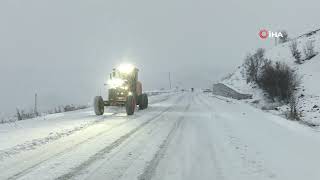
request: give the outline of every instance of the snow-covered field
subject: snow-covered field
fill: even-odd
[[[123,110],[118,108],[111,110],[106,115],[99,117],[94,116],[91,109],[57,115],[43,120],[29,120],[19,122],[15,125],[4,124],[0,125],[0,150],[2,155],[0,161],[0,179],[105,179],[136,179],[140,180],[161,179],[190,180],[197,179],[210,180],[214,179],[239,180],[274,179],[285,180],[298,180],[305,179],[316,180],[320,178],[320,173],[318,169],[320,145],[320,134],[314,129],[291,122],[253,107],[241,101],[232,100],[213,96],[199,92],[182,92],[153,96],[148,109],[136,112],[133,116],[126,116]]]
[[[314,125],[320,125],[320,109],[319,111],[320,103],[320,86],[318,82],[320,78],[320,56],[319,54],[310,60],[304,61],[301,65],[294,62],[295,61],[290,51],[290,45],[291,41],[278,45],[270,49],[266,50],[265,57],[273,61],[281,61],[286,63],[294,69],[298,74],[301,78],[301,86],[298,90],[298,109],[302,114],[302,118],[303,122]],[[264,96],[264,92],[255,85],[246,83],[245,71],[243,66],[239,66],[237,70],[228,77],[222,81],[222,83],[240,92],[244,93],[253,94],[253,99],[249,101],[245,100],[253,105],[263,109],[268,110],[273,113],[283,116],[288,109],[288,106],[277,103],[271,102]],[[320,52],[320,31],[317,32],[309,36],[304,35],[300,37],[295,39],[302,56],[302,59],[304,59],[303,49],[307,43],[309,41],[313,42],[315,52]],[[277,106],[278,111],[274,110]]]

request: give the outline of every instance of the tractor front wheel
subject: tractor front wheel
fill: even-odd
[[[128,95],[126,102],[125,107],[126,105],[126,111],[127,115],[133,115],[136,107],[136,104],[134,96],[130,95],[129,97]]]
[[[104,102],[102,97],[100,96],[96,96],[94,99],[94,110],[95,114],[99,116],[104,114]]]

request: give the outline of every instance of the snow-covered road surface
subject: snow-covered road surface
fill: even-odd
[[[166,96],[152,102],[148,109],[136,112],[134,116],[126,116],[122,110],[96,118],[91,110],[76,112],[51,119],[25,121],[10,128],[0,125],[0,179],[85,179],[104,180],[123,179],[130,180],[134,179],[143,180],[189,180],[197,179],[206,180],[257,180],[264,179],[297,180],[305,179],[312,180],[320,180],[320,174],[318,164],[320,160],[320,133],[315,130],[267,113],[235,100],[227,100],[196,92],[186,92]],[[45,135],[44,129],[59,135]],[[63,125],[67,126],[69,130],[57,131]],[[25,136],[21,125],[25,130]]]

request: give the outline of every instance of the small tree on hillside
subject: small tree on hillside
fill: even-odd
[[[272,100],[276,99],[289,104],[290,110],[287,116],[290,119],[300,120],[300,114],[297,108],[298,104],[298,100],[296,94],[296,90],[300,84],[300,80],[295,72],[287,65],[283,63],[277,62],[273,65],[270,60],[261,68],[261,76],[259,77],[260,81],[259,85],[269,96]]]
[[[301,52],[298,50],[297,43],[296,41],[292,41],[289,47],[293,57],[295,58],[295,62],[299,64],[303,63],[301,61]]]
[[[16,110],[16,115],[18,120],[22,120],[22,117],[19,109],[17,107]]]
[[[289,37],[287,31],[283,30],[282,32],[281,30],[282,38],[280,35],[279,39],[279,43],[284,43],[288,41],[289,39]]]
[[[299,85],[300,81],[296,73],[287,65],[285,63],[277,62],[273,65],[270,60],[261,68],[261,74],[259,77],[259,86],[268,93],[269,97],[273,100],[278,99],[287,103],[289,103],[291,98],[295,96],[295,91]]]
[[[316,55],[318,54],[314,51],[314,45],[312,41],[307,41],[307,42],[303,50],[305,56],[305,60],[309,60],[315,56]]]
[[[245,59],[244,65],[246,70],[247,80],[247,82],[257,82],[258,80],[259,69],[260,69],[265,59],[264,56],[265,50],[262,48],[258,48],[255,53],[252,55],[249,54]]]
[[[289,103],[290,111],[287,116],[288,119],[296,120],[300,120],[301,116],[301,112],[300,114],[297,107],[298,105],[298,98],[294,95],[290,97]]]

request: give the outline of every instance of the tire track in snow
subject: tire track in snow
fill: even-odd
[[[87,143],[89,141],[107,133],[108,133],[114,129],[123,125],[129,122],[127,121],[122,123],[121,123],[111,127],[87,139],[71,146],[62,151],[51,156],[39,162],[28,168],[23,170],[18,173],[17,173],[9,178],[7,179],[11,180],[19,178],[26,174],[30,172],[35,168],[39,167],[42,164],[50,160],[67,153],[78,147],[83,144]]]
[[[264,160],[260,155],[261,153],[252,147],[251,147],[242,140],[234,131],[232,127],[231,125],[230,127],[231,122],[228,122],[228,119],[223,120],[225,121],[220,121],[221,124],[220,124],[224,132],[224,137],[226,137],[227,141],[226,141],[229,145],[229,150],[233,152],[233,154],[238,156],[239,159],[241,164],[237,166],[239,166],[242,168],[241,173],[247,175],[254,175],[263,174],[267,179],[271,179],[277,176],[269,169],[265,166]],[[212,104],[207,100],[209,99],[202,98],[201,101],[205,104],[208,109],[212,108]],[[213,97],[215,98],[230,104],[235,104],[231,101],[225,100],[222,98]],[[213,113],[212,116],[213,118]]]
[[[109,153],[114,149],[120,145],[126,140],[134,134],[153,121],[171,109],[172,109],[173,106],[170,106],[160,113],[154,116],[137,127],[132,130],[128,133],[122,136],[115,141],[98,152],[96,153],[87,160],[82,163],[78,166],[74,168],[68,173],[58,177],[56,180],[63,180],[70,179],[76,176],[78,172],[80,172],[89,166],[97,160],[101,159],[105,154]],[[175,103],[177,103],[181,101],[183,97],[184,96],[180,96]]]
[[[212,160],[214,167],[213,171],[215,171],[215,179],[222,180],[226,179],[223,173],[223,170],[220,164],[219,159],[217,155],[217,146],[214,142],[209,148],[211,149],[210,157]],[[209,103],[205,97],[209,97],[204,94],[197,94],[195,103],[200,107],[204,107],[209,111],[211,116],[210,118],[212,119],[213,117],[213,113],[215,110]],[[224,99],[216,98],[219,100],[229,103],[229,101],[225,101]],[[205,137],[209,137],[209,135],[208,135]],[[205,130],[204,132],[206,132]]]
[[[184,118],[184,116],[181,116],[176,122],[172,129],[170,131],[166,138],[162,143],[160,146],[160,147],[156,153],[153,158],[145,168],[143,173],[138,177],[138,180],[151,180],[154,174],[155,173],[159,163],[164,156],[168,147],[170,144],[177,130],[179,129]],[[189,110],[190,106],[190,104],[188,104],[184,111],[185,112],[187,112]]]
[[[0,150],[0,161],[1,161],[13,155],[19,154],[26,151],[33,150],[39,147],[49,143],[71,135],[75,133],[86,129],[91,126],[96,124],[102,122],[102,120],[107,120],[111,118],[116,117],[121,112],[116,112],[112,114],[107,116],[95,117],[97,119],[93,121],[85,123],[79,126],[77,126],[71,129],[66,129],[60,132],[51,132],[48,136],[41,138],[34,139],[30,141],[27,141],[21,144],[19,144],[7,149]],[[159,100],[155,101],[154,101],[150,104],[155,104],[160,103],[167,100],[175,94],[170,94]],[[122,125],[128,122],[126,120],[126,122],[116,125],[109,130]],[[141,116],[136,116],[134,119],[135,119]]]
[[[91,140],[110,132],[110,131],[121,126],[131,121],[126,121],[124,122],[116,125],[109,128],[105,131],[103,131],[99,133],[94,136],[90,137],[87,139],[70,147],[43,160],[24,170],[19,172],[8,178],[10,180],[17,179],[27,174],[44,163],[59,156],[63,155],[70,152],[81,145],[86,143]],[[101,151],[105,150],[107,154],[107,147],[111,147],[110,151],[114,148],[118,146],[125,140],[141,128],[149,123],[153,120],[160,116],[171,109],[172,105],[164,110],[147,120],[134,129],[128,133],[122,136],[111,144],[102,150]],[[87,164],[85,163],[90,160],[93,162],[92,159],[99,159],[97,158],[93,158],[97,155],[103,155],[99,152],[83,163],[83,164]],[[182,100],[183,96],[180,95],[178,99],[174,102],[176,103],[180,102]],[[75,174],[71,176],[71,175],[72,174],[68,173],[71,179]],[[134,119],[141,117],[142,116],[136,116]],[[62,178],[62,180],[64,175],[60,177],[57,179]],[[79,167],[79,168],[81,167],[82,163]],[[69,179],[70,178],[65,178],[65,179]],[[79,169],[79,171],[81,170],[83,169]]]
[[[34,139],[30,141],[28,141],[22,144],[19,144],[10,148],[6,149],[0,151],[0,161],[4,160],[6,158],[29,150],[33,150],[40,146],[44,145],[49,143],[60,139],[61,138],[69,136],[75,133],[85,129],[91,126],[100,122],[105,119],[109,118],[108,116],[107,118],[103,117],[101,117],[96,120],[83,124],[72,129],[66,129],[61,132],[51,132],[48,136],[41,138]],[[112,117],[116,114],[114,114],[110,116],[111,118]]]

